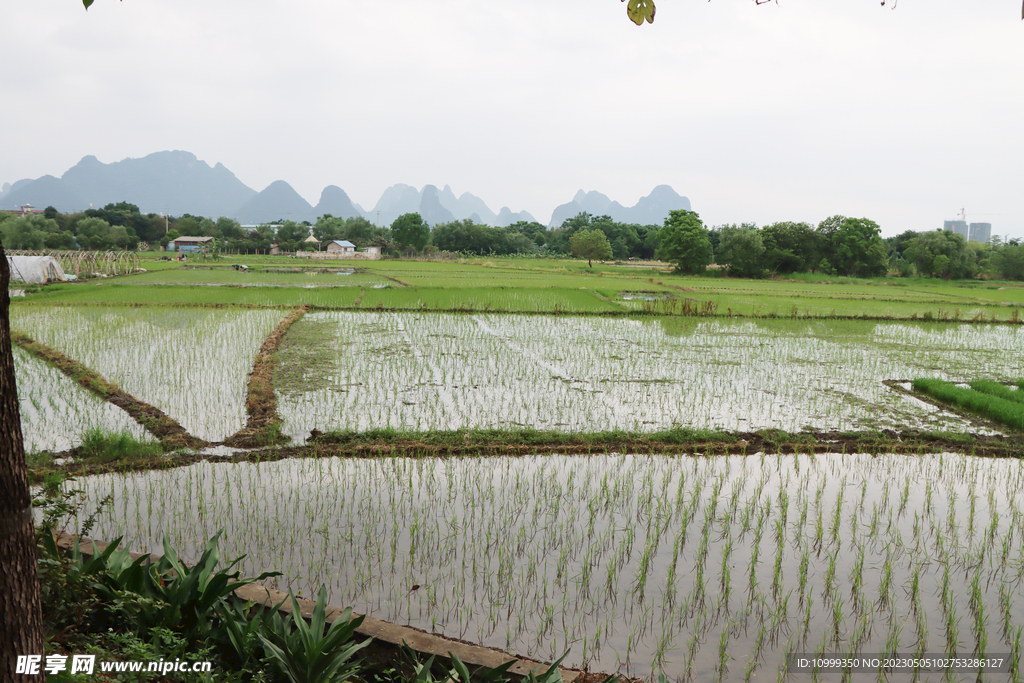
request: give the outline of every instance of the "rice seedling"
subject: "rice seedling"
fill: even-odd
[[[986,380],[976,380],[969,383],[970,387],[975,391],[985,393],[1006,400],[1017,402],[1024,402],[1024,394],[1017,388],[1012,389],[1003,384]]]

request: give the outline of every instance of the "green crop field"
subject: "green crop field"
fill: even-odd
[[[23,302],[83,304],[164,303],[266,306],[308,305],[328,309],[364,308],[530,312],[620,313],[633,312],[674,315],[692,308],[722,316],[793,317],[986,321],[1021,321],[1024,288],[1009,284],[949,283],[940,280],[898,279],[823,281],[779,280],[747,280],[717,277],[681,277],[658,267],[625,267],[548,259],[497,259],[466,261],[312,261],[282,257],[238,257],[250,267],[249,272],[234,272],[228,259],[210,263],[197,259],[186,263],[143,260],[143,266],[158,265],[159,270],[106,280],[53,285],[28,293]],[[346,274],[318,272],[325,269],[356,271]]]

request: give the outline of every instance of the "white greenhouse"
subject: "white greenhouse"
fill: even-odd
[[[59,262],[51,256],[36,256],[10,255],[7,256],[12,282],[35,283],[45,283],[52,280],[63,281],[69,279],[65,274]]]

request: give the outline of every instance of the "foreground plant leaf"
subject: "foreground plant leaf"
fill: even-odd
[[[627,16],[638,26],[642,25],[645,19],[649,23],[653,23],[655,15],[656,8],[653,0],[628,0],[627,9]]]

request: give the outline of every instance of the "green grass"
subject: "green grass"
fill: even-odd
[[[923,378],[913,380],[913,388],[951,405],[982,415],[999,423],[1020,430],[1024,430],[1024,403],[1006,399],[973,389],[964,388],[943,380]]]
[[[82,435],[82,442],[76,451],[77,458],[94,463],[112,463],[143,459],[148,459],[161,455],[162,451],[160,444],[141,442],[128,432],[110,432],[97,428],[88,431]]]

